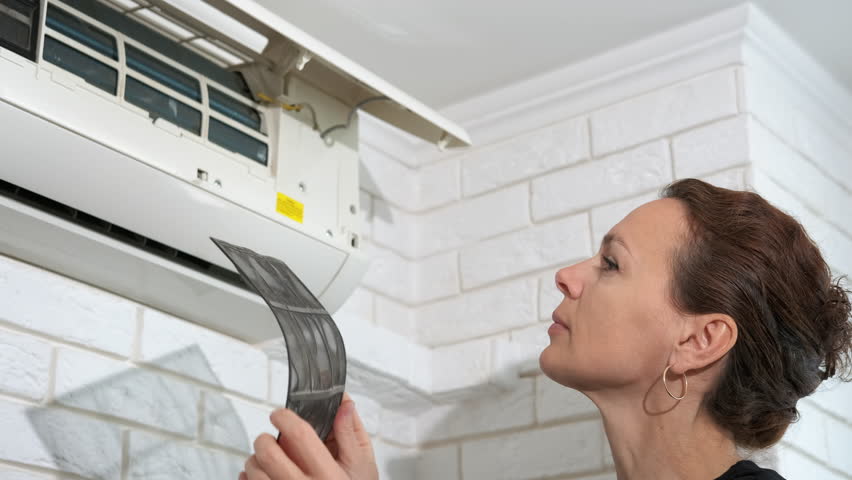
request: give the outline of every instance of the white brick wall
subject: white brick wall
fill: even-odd
[[[537,294],[537,281],[533,278],[512,281],[422,306],[417,312],[416,337],[421,343],[434,346],[492,334],[529,324],[535,321],[535,305]]]
[[[668,141],[658,140],[625,152],[537,178],[532,183],[533,197],[532,204],[533,218],[537,221],[563,214],[574,213],[592,206],[609,202],[650,190],[658,189],[673,180],[671,168],[670,149]]]
[[[546,223],[536,225],[527,229],[493,238],[465,248],[460,253],[460,264],[462,287],[472,288],[504,279],[511,276],[533,272],[584,258],[591,254],[588,214],[584,213]]]
[[[673,86],[655,91],[599,110],[591,114],[592,138],[592,148],[595,155],[600,155],[641,143],[648,140],[678,132],[714,120],[737,113],[737,93],[734,69],[723,69]]]
[[[49,370],[53,348],[49,343],[32,336],[5,330],[0,330],[0,365],[4,366],[0,372],[0,386],[2,393],[25,398],[30,400],[39,401],[45,397],[49,383]]]
[[[462,157],[462,183],[464,195],[470,196],[507,185],[514,182],[536,176],[554,169],[567,166],[589,157],[588,120],[581,117],[528,133],[503,142],[472,151]]]
[[[767,78],[737,83],[734,67],[726,67],[503,139],[418,167],[371,144],[362,146],[362,210],[364,247],[373,260],[361,286],[337,315],[353,365],[349,385],[376,449],[384,479],[535,479],[616,480],[596,408],[586,397],[544,378],[535,367],[553,308],[562,300],[553,282],[555,269],[593,254],[605,232],[634,208],[655,198],[659,188],[676,178],[693,175],[730,188],[753,187],[802,220],[837,272],[852,273],[852,210],[836,207],[851,204],[852,150],[847,131],[804,114],[808,110]],[[236,478],[255,435],[271,430],[267,414],[286,400],[287,365],[256,348],[157,311],[8,258],[0,257],[0,430],[16,435],[0,435],[0,476],[17,480],[100,478],[155,479]],[[852,443],[852,386],[842,385],[818,393],[802,404],[802,421],[793,428],[779,451],[779,468],[791,478],[852,479],[852,465],[844,448]]]
[[[604,437],[601,425],[598,421],[584,421],[575,423],[518,432],[477,440],[472,440],[462,443],[462,469],[464,478],[483,479],[503,479],[536,478],[603,470],[604,465],[602,456]]]

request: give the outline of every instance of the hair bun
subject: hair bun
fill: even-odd
[[[840,277],[829,287],[826,301],[823,308],[821,323],[822,343],[824,353],[823,368],[820,376],[824,380],[836,375],[843,379],[849,380],[852,367],[852,322],[850,318],[852,314],[852,304],[850,300],[851,291],[844,288],[841,284],[846,277]]]

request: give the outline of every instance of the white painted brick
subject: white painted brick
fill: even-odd
[[[389,155],[369,145],[362,144],[359,151],[360,163],[360,187],[375,196],[384,199],[409,211],[417,208],[417,196],[416,187],[418,180],[416,171],[404,165]]]
[[[411,378],[411,361],[414,350],[426,350],[425,347],[412,343],[409,339],[367,322],[352,319],[351,321],[343,322],[338,325],[342,336],[346,344],[347,356],[351,361],[356,360],[362,365],[394,377],[402,381],[409,382]]]
[[[415,187],[418,195],[418,210],[436,207],[457,200],[460,196],[460,185],[459,160],[454,158],[449,160],[441,161],[425,166],[418,171],[418,180]]]
[[[89,478],[118,478],[120,474],[121,456],[121,435],[119,426],[107,422],[56,408],[37,407],[15,402],[0,400],[0,431],[4,432],[0,437],[0,459],[21,464],[63,471]]]
[[[246,458],[238,455],[176,443],[170,439],[138,431],[130,431],[129,436],[128,469],[127,480],[186,480],[209,479],[236,479],[243,468]]]
[[[55,385],[55,402],[89,411],[112,416],[139,423],[189,437],[195,437],[197,426],[197,409],[200,393],[196,387],[132,365],[92,353],[62,348],[57,349],[57,361]]]
[[[603,451],[603,456],[604,464],[606,468],[614,468],[615,466],[614,458],[612,452],[611,447],[604,434]],[[603,425],[601,422],[601,428],[603,431]]]
[[[792,150],[756,121],[751,121],[750,126],[753,141],[751,154],[755,167],[761,170],[776,182],[799,197],[801,201],[847,232],[852,235],[852,208],[838,208],[839,205],[852,205],[852,196],[800,155]]]
[[[421,225],[421,217],[401,210],[380,199],[374,199],[373,237],[374,241],[407,257],[415,257],[420,255],[418,246],[419,232]]]
[[[622,220],[631,212],[635,209],[644,204],[659,198],[658,192],[651,192],[592,209],[591,213],[591,217],[593,236],[593,245],[594,251],[598,249],[603,238],[610,229]]]
[[[587,214],[580,214],[498,237],[464,249],[460,253],[460,263],[463,288],[469,288],[488,283],[510,276],[559,265],[585,258],[591,255],[589,224]]]
[[[418,257],[454,248],[485,238],[517,229],[529,224],[529,185],[521,184],[494,192],[461,201],[419,217],[418,231],[416,235],[419,241],[418,250]]]
[[[380,441],[373,441],[374,451],[376,457],[379,474],[378,478],[391,480],[402,479],[414,479],[416,474],[417,450],[409,448],[403,448]]]
[[[389,296],[407,303],[413,303],[416,297],[415,284],[415,264],[386,249],[370,244],[364,249],[370,260],[367,271],[362,281],[363,285]]]
[[[550,321],[552,317],[552,312],[562,301],[564,296],[560,290],[556,287],[555,281],[556,269],[540,277],[539,282],[538,313],[539,320],[544,321]]]
[[[535,304],[537,292],[536,279],[525,279],[487,288],[423,306],[418,309],[416,322],[418,342],[428,345],[437,345],[457,342],[472,338],[485,336],[525,325],[535,322]]]
[[[582,117],[563,122],[522,135],[500,143],[477,149],[463,156],[462,163],[463,190],[465,195],[473,195],[561,167],[573,164],[590,156],[588,125],[587,118]]]
[[[802,454],[798,451],[782,443],[779,449],[778,457],[779,463],[777,470],[784,478],[791,479],[810,479],[808,478],[823,480],[844,480],[848,478],[837,473],[830,471],[822,464]]]
[[[523,328],[514,330],[509,333],[511,342],[526,345],[535,346],[539,348],[539,352],[550,343],[549,336],[547,333],[547,329],[549,328],[550,322],[537,322],[539,323]]]
[[[0,330],[0,392],[19,396],[38,401],[44,397],[47,391],[49,379],[49,368],[52,350],[51,345],[35,337],[5,330]]]
[[[375,368],[362,363],[356,359],[350,357],[347,370],[346,390],[354,396],[367,397],[387,408],[402,411],[419,411],[429,407],[430,403],[425,395],[411,389],[399,378],[379,371]],[[428,375],[420,379],[421,382],[432,381]],[[375,424],[377,429],[380,422],[380,412]]]
[[[756,191],[773,204],[797,218],[805,228],[809,235],[819,246],[826,260],[832,267],[839,268],[845,272],[852,272],[852,239],[812,213],[800,200],[792,195],[771,179],[763,171],[755,169],[752,173],[752,183]]]
[[[260,399],[265,399],[268,395],[268,366],[267,357],[261,350],[222,334],[201,327],[157,311],[146,309],[144,313],[144,321],[141,342],[140,361],[222,388]]]
[[[846,472],[852,472],[852,456],[850,456],[850,446],[852,446],[852,426],[842,422],[834,421],[829,416],[826,420],[826,432],[829,464],[841,471]]]
[[[422,450],[417,460],[416,469],[416,480],[459,480],[459,447],[455,445],[446,446]]]
[[[360,287],[356,287],[344,303],[333,315],[334,319],[339,322],[352,317],[359,318],[368,321],[372,321],[374,317],[374,294]]]
[[[356,410],[368,434],[373,435],[377,435],[380,429],[381,425],[382,410],[381,405],[374,400],[364,395],[350,393],[350,397],[355,403]]]
[[[806,400],[798,402],[797,408],[800,414],[800,420],[790,426],[784,436],[784,440],[811,455],[823,461],[829,461],[829,444],[827,436],[828,426],[830,420],[822,412],[815,408]]]
[[[289,373],[289,367],[285,360],[270,359],[270,396],[268,400],[279,407],[285,405],[288,391]]]
[[[737,113],[737,96],[734,70],[726,69],[711,73],[604,108],[591,115],[593,154],[598,155],[623,148],[686,129],[693,126]]]
[[[411,350],[411,372],[409,382],[413,388],[417,389],[422,392],[432,392],[434,387],[433,380],[433,350],[424,347]],[[412,402],[404,407],[407,410],[416,409],[418,405],[424,402]]]
[[[432,392],[443,392],[468,388],[487,383],[490,377],[491,340],[486,338],[443,347],[435,348],[432,352]]]
[[[503,436],[466,442],[462,446],[462,469],[464,478],[506,480],[531,479],[600,469],[602,467],[601,446],[604,441],[600,423],[588,421],[554,427],[507,434]]]
[[[747,167],[740,167],[726,170],[709,175],[700,177],[701,180],[719,187],[734,190],[745,190],[746,186],[745,179]]]
[[[201,440],[207,443],[243,451],[250,454],[253,450],[253,442],[262,433],[268,433],[274,436],[278,433],[270,421],[271,408],[237,399],[212,392],[204,392],[203,397],[203,422],[201,432]]]
[[[381,419],[379,431],[379,436],[394,443],[413,447],[418,444],[417,433],[417,422],[415,417],[404,412],[386,409],[381,412]]]
[[[460,286],[458,260],[458,252],[449,252],[419,260],[416,265],[416,295],[414,299],[417,304],[454,295],[460,292]],[[395,279],[391,281],[406,281],[403,279]]]
[[[814,394],[809,397],[812,402],[834,415],[845,419],[848,423],[852,424],[852,383],[839,381],[835,379],[823,382],[823,383]]]
[[[118,297],[58,275],[0,255],[0,320],[81,345],[124,356],[130,355],[136,328],[137,307],[132,303]]]
[[[39,473],[20,469],[14,469],[11,467],[0,466],[0,478],[7,480],[63,480],[70,479],[70,477],[54,474]]]
[[[417,146],[422,145],[422,140],[379,119],[360,109],[358,115],[358,127],[359,149],[363,149],[366,146],[378,149],[395,159],[410,167],[414,168],[422,163],[418,156],[412,153],[412,149]]]
[[[585,395],[574,389],[566,387],[555,382],[544,375],[536,377],[536,403],[537,421],[542,422],[575,418],[580,418],[598,414],[598,409]]]
[[[830,173],[834,179],[852,190],[852,162],[847,161],[852,155],[852,142],[849,138],[847,129],[840,123],[829,125],[819,125],[800,115],[797,119],[797,128],[800,132],[799,139],[790,141],[823,170]]]
[[[504,338],[497,337],[493,339],[492,352],[492,383],[504,388],[511,388],[523,374],[540,372],[539,359],[543,347],[534,343],[524,342],[516,342],[511,340],[511,333],[506,333]],[[542,331],[546,330],[542,322],[535,325]]]
[[[417,417],[418,434],[420,442],[433,442],[464,437],[469,435],[492,432],[531,425],[534,423],[534,383],[532,378],[520,379],[513,390],[489,395],[483,395],[461,403],[437,406]]]
[[[673,177],[668,142],[662,139],[597,161],[587,163],[540,177],[532,181],[532,213],[535,221],[577,211],[593,206],[632,196],[654,189],[658,189],[672,181]]]
[[[375,297],[375,323],[381,327],[408,338],[415,339],[415,310],[391,299],[379,295]]]
[[[720,121],[674,137],[672,141],[672,148],[675,166],[675,178],[694,178],[713,172],[748,163],[749,159],[747,116],[741,115],[736,117]]]
[[[749,111],[763,124],[767,126],[821,167],[823,171],[831,172],[836,180],[852,189],[852,162],[847,161],[852,155],[852,142],[842,122],[835,122],[822,118],[825,112],[821,106],[813,107],[813,98],[797,85],[782,85],[778,77],[774,75],[768,76],[763,74],[762,69],[748,69],[746,86]]]

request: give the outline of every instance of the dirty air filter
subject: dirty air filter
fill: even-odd
[[[346,357],[342,336],[330,315],[296,275],[280,260],[258,254],[248,249],[230,244],[217,239],[212,239],[235,266],[245,282],[262,297],[275,315],[285,340],[289,365],[289,384],[286,406],[308,422],[315,430],[321,439],[325,440],[331,429],[342,398],[346,376]]]

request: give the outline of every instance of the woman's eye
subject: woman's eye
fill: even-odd
[[[606,271],[618,271],[619,266],[617,262],[611,257],[603,256],[602,259],[603,262],[602,269]]]

